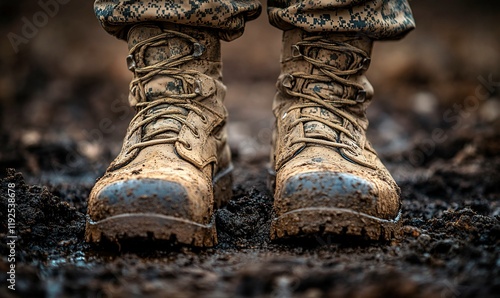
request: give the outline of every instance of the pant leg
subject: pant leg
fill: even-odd
[[[284,30],[292,29],[297,27],[309,32],[358,32],[366,35],[375,40],[392,39],[399,39],[414,28],[415,24],[409,4],[407,0],[306,0],[268,0],[268,12],[270,23],[274,26]]]
[[[261,11],[261,3],[257,0],[167,0],[95,0],[94,5],[95,13],[101,24],[107,32],[120,38],[125,40],[128,29],[132,25],[142,22],[166,22],[184,25],[197,26],[213,28],[219,31],[219,38],[229,41],[238,37],[243,33],[245,23],[258,17]]]

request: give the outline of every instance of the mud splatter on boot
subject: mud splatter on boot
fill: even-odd
[[[354,235],[374,240],[390,239],[399,233],[401,211],[400,190],[368,141],[365,134],[368,124],[365,111],[373,94],[373,89],[364,74],[369,65],[372,41],[362,35],[332,34],[313,34],[297,29],[284,32],[282,60],[282,71],[277,84],[278,91],[275,98],[273,107],[276,123],[273,139],[272,163],[273,167],[273,184],[275,197],[274,208],[275,217],[272,222],[271,239],[317,234]]]
[[[130,54],[127,58],[129,69],[135,74],[130,86],[130,102],[137,112],[130,124],[120,153],[109,167],[105,175],[96,183],[89,197],[88,212],[89,220],[86,227],[86,241],[99,242],[103,237],[113,241],[132,238],[148,238],[166,240],[197,246],[212,246],[217,242],[213,211],[231,198],[231,162],[225,127],[227,112],[223,104],[226,89],[221,80],[220,42],[214,33],[201,29],[161,24],[140,24],[129,30],[128,39]]]

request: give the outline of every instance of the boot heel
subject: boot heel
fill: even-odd
[[[216,209],[220,208],[222,206],[226,205],[232,197],[233,192],[232,189],[232,181],[233,183],[232,174],[233,167],[231,163],[228,167],[215,176],[213,184],[214,200],[214,205]]]
[[[268,173],[267,178],[267,186],[269,191],[273,194],[274,194],[276,185],[276,172],[270,167],[268,167],[267,170]]]

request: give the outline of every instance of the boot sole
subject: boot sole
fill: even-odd
[[[387,220],[375,217],[368,214],[357,212],[350,209],[331,207],[315,207],[293,210],[271,220],[270,236],[271,240],[302,237],[314,235],[318,236],[325,235],[352,236],[375,241],[388,241],[395,238],[400,238],[402,234],[401,209],[395,219],[391,220]],[[275,191],[275,181],[276,175],[274,171],[268,168],[268,187],[273,194]]]
[[[401,236],[401,211],[394,220],[386,220],[374,217],[370,215],[353,211],[349,209],[335,208],[329,208],[308,208],[300,209],[288,212],[277,218],[274,218],[271,223],[270,235],[272,240],[284,238],[314,235],[358,236],[365,239],[380,241],[387,241]]]
[[[98,221],[92,221],[88,216],[86,221],[85,240],[88,242],[97,243],[101,242],[105,239],[111,242],[117,243],[131,239],[158,240],[164,240],[174,244],[180,244],[201,247],[211,247],[217,244],[217,235],[215,221],[215,212],[212,216],[210,223],[205,225],[181,218],[154,213],[127,213],[114,216]],[[232,165],[219,173],[214,179],[213,186],[215,207],[219,208],[227,203],[232,198]]]

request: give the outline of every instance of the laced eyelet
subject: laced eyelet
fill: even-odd
[[[195,88],[194,92],[199,95],[202,95],[202,84],[201,80],[197,79],[196,81],[195,79]]]
[[[361,68],[364,70],[367,70],[369,67],[371,63],[371,58],[369,57],[365,57],[362,62],[361,64]]]
[[[126,58],[127,66],[130,71],[134,71],[136,68],[136,63],[134,59],[134,56],[132,55],[128,55]]]
[[[207,117],[204,115],[200,115],[200,119],[204,125],[205,124],[209,121],[208,120]]]
[[[286,74],[282,79],[281,84],[286,88],[291,89],[293,86],[293,82],[295,78],[290,74]]]
[[[192,56],[196,58],[202,56],[205,50],[205,46],[204,45],[197,42],[193,43],[193,51]]]
[[[292,58],[298,58],[303,56],[303,54],[301,52],[299,45],[296,44],[291,46],[292,50],[291,55],[292,53]]]
[[[130,89],[130,93],[133,97],[137,97],[138,89],[136,85],[132,86]]]
[[[191,151],[192,149],[192,148],[191,144],[187,143],[183,143],[183,147],[187,150]]]
[[[357,93],[356,98],[356,102],[361,103],[365,101],[366,99],[366,91],[364,90],[358,90]]]
[[[194,136],[197,138],[201,137],[200,136],[199,131],[196,129],[195,129],[192,131]]]

